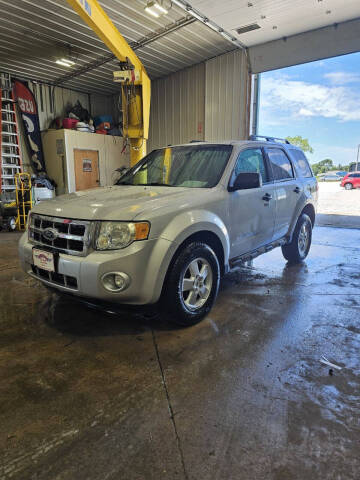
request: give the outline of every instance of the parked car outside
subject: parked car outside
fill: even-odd
[[[122,176],[116,185],[68,194],[35,206],[30,215],[27,231],[21,238],[19,248],[22,267],[28,274],[61,293],[66,293],[91,302],[108,302],[140,305],[156,303],[162,311],[167,312],[169,319],[183,325],[193,325],[209,312],[217,296],[221,276],[235,266],[279,246],[288,262],[301,262],[307,257],[311,244],[318,190],[317,182],[303,152],[293,145],[271,141],[251,140],[221,143],[191,143],[153,151]]]
[[[336,175],[342,179],[344,176],[348,174],[348,172],[346,171],[338,171],[334,173],[336,174],[334,175]]]
[[[355,188],[360,188],[360,172],[350,172],[352,173],[348,173],[342,180],[341,183],[341,187],[343,187],[347,190],[351,190]]]
[[[319,176],[318,181],[322,182],[329,181],[336,181],[340,182],[341,180],[341,179],[338,175],[334,174],[324,174],[321,176]]]

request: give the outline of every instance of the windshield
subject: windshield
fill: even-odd
[[[117,185],[150,185],[174,187],[205,188],[210,188],[215,186],[219,181],[232,151],[232,146],[228,145],[193,145],[195,146],[175,147],[167,148],[159,150],[155,150],[145,157],[129,171],[117,181]]]

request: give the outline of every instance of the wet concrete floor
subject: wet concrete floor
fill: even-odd
[[[309,257],[304,265],[287,267],[279,249],[255,260],[253,268],[236,270],[225,277],[215,308],[201,324],[187,329],[174,328],[166,322],[127,313],[114,316],[91,310],[72,301],[59,299],[20,271],[17,258],[17,234],[0,233],[0,478],[20,480],[119,480],[165,479],[222,480],[358,479],[360,468],[360,295],[360,230],[318,227],[314,230],[314,243]],[[319,362],[321,355],[341,366],[330,375],[329,368]]]

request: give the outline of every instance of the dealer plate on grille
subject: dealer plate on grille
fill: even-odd
[[[33,264],[39,268],[52,272],[55,272],[54,257],[53,253],[42,250],[36,249],[34,248],[32,252],[33,252]]]

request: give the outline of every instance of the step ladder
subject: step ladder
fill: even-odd
[[[18,128],[14,98],[10,75],[4,73],[0,73],[0,108],[1,112],[0,119],[0,150],[1,154],[0,173],[0,196],[3,201],[11,202],[16,200],[16,192],[15,175],[22,171],[21,151],[20,146]]]

